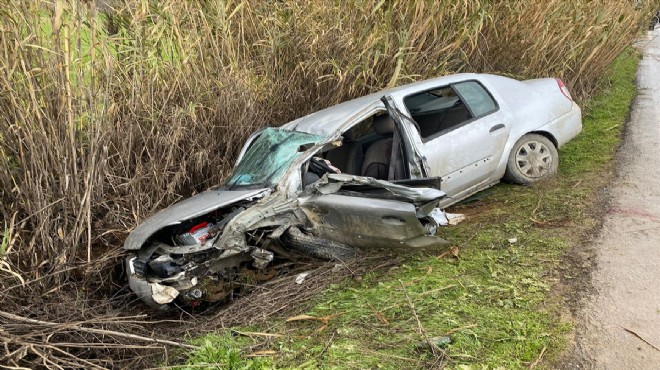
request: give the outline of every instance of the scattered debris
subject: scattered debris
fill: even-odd
[[[153,300],[159,304],[166,304],[171,302],[180,294],[175,288],[168,286],[162,285],[154,282],[151,286]]]
[[[304,272],[299,274],[298,274],[295,279],[295,283],[300,285],[301,284],[304,282],[307,277],[311,272]]]
[[[436,208],[428,215],[433,218],[439,226],[445,226],[449,225],[453,226],[465,220],[465,214],[455,214],[447,213],[443,210],[439,208]]]
[[[330,320],[340,315],[336,314],[319,317],[307,315],[302,314],[304,315],[299,315],[291,317],[286,319],[286,323],[298,321],[303,321],[307,320],[312,321],[317,321],[321,322],[326,325],[328,324]]]
[[[276,338],[280,338],[284,336],[281,334],[266,333],[256,332],[243,332],[235,330],[231,330],[231,333],[237,335],[249,337],[259,337]]]
[[[507,241],[511,244],[514,244],[518,242],[518,239],[514,237],[514,238],[507,239],[509,240]]]
[[[454,341],[448,336],[439,336],[430,338],[429,338],[428,342],[424,341],[415,343],[415,348],[419,351],[425,351],[431,349],[431,348],[444,349]],[[434,347],[429,347],[432,345]]]
[[[466,219],[466,216],[463,214],[452,214],[446,213],[447,218],[450,226],[454,226],[458,224]]]
[[[441,259],[448,256],[451,256],[455,258],[459,258],[459,251],[460,251],[458,246],[453,246],[449,248],[449,249],[437,256],[438,259]]]
[[[529,368],[530,370],[533,369],[539,364],[543,357],[546,352],[547,348],[548,347],[543,347],[543,348],[537,359],[531,364]]]
[[[430,338],[431,343],[441,348],[445,348],[445,347],[453,342],[451,338],[448,336],[438,336],[440,337],[436,337]]]

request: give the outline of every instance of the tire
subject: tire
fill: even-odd
[[[510,152],[504,177],[505,181],[523,185],[530,185],[548,178],[552,176],[557,172],[559,161],[559,157],[557,149],[553,143],[547,138],[538,134],[526,134],[517,141]]]
[[[355,258],[357,254],[356,250],[344,244],[320,238],[305,234],[298,227],[291,227],[281,236],[281,241],[288,247],[311,257],[327,261],[336,260],[346,261]]]

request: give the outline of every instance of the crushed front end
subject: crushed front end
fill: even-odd
[[[250,286],[273,277],[276,273],[273,267],[274,253],[268,249],[274,248],[272,237],[278,235],[277,230],[280,225],[298,223],[295,213],[295,203],[278,194],[271,194],[270,190],[263,189],[256,191],[245,191],[241,192],[223,191],[204,193],[177,204],[151,217],[131,233],[125,244],[129,252],[125,262],[130,287],[146,304],[158,309],[168,309],[178,304],[195,306],[203,302],[215,302],[224,301],[243,286]],[[199,208],[205,201],[218,206],[211,209],[207,206]]]

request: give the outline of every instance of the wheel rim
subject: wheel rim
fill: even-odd
[[[516,165],[521,173],[530,178],[538,178],[544,176],[550,172],[553,162],[552,154],[546,145],[537,141],[528,141],[519,148],[516,154]]]

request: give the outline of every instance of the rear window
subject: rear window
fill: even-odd
[[[404,102],[413,119],[417,122],[420,130],[420,137],[427,138],[439,133],[448,131],[461,125],[472,118],[471,113],[454,89],[450,86],[447,86],[405,97]]]
[[[471,110],[473,115],[476,117],[480,117],[488,114],[498,109],[494,100],[481,84],[475,81],[466,81],[453,85],[454,89],[459,93]]]
[[[425,139],[451,131],[466,124],[473,119],[482,117],[498,110],[497,104],[485,88],[479,82],[471,80],[440,87],[405,97],[404,104],[419,127],[421,137]]]

